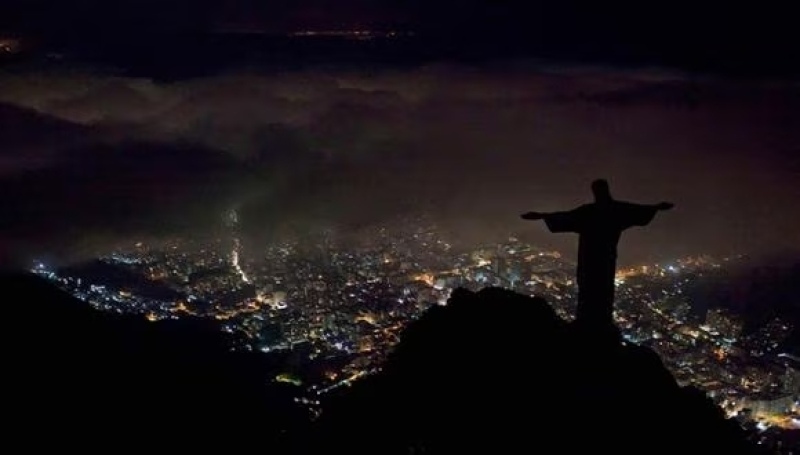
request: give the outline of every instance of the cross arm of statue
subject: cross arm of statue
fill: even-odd
[[[527,220],[539,220],[544,218],[548,215],[545,213],[530,211],[532,212],[527,212],[521,215],[521,218]]]
[[[673,209],[674,204],[667,202],[662,202],[655,204],[641,204],[612,200],[606,189],[595,193],[595,202],[591,204],[586,204],[569,211],[545,212],[532,211],[521,214],[521,218],[525,220],[544,220],[549,230],[554,233],[565,232],[580,232],[604,222],[612,222],[615,228],[621,231],[633,226],[644,226],[649,224],[657,212]]]
[[[548,228],[552,232],[579,232],[581,227],[585,222],[585,205],[569,211],[549,212],[539,212],[533,211],[522,214],[521,218],[527,220],[544,220]]]
[[[521,218],[527,220],[539,220],[544,219],[552,214],[550,213],[533,211],[529,211],[520,215]],[[665,211],[674,208],[674,204],[669,202],[663,202],[656,204],[652,205],[651,207],[659,211]]]

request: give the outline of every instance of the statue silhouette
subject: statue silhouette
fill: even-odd
[[[579,234],[578,263],[577,267],[578,301],[576,318],[578,322],[594,327],[613,325],[614,285],[618,242],[623,231],[633,226],[644,226],[650,223],[658,211],[671,209],[674,205],[667,202],[651,205],[644,205],[613,200],[607,181],[601,179],[593,182],[591,187],[596,201],[581,206],[570,211],[549,213],[529,212],[520,216],[527,220],[544,220],[549,230],[554,233],[570,232]]]

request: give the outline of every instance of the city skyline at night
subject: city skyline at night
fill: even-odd
[[[408,218],[399,226],[383,226],[362,234],[360,246],[342,242],[333,230],[298,241],[284,241],[260,248],[240,243],[236,226],[239,216],[235,211],[226,213],[227,234],[213,241],[179,237],[164,243],[130,242],[82,266],[59,268],[36,261],[30,270],[101,311],[140,316],[152,322],[189,319],[214,321],[220,331],[243,335],[235,349],[267,353],[293,352],[304,360],[287,366],[272,380],[297,385],[296,400],[318,417],[329,394],[379,372],[407,327],[437,306],[447,305],[454,290],[500,287],[526,295],[543,297],[563,320],[574,320],[578,294],[574,263],[558,251],[543,249],[515,238],[456,248],[442,230],[425,218]],[[745,312],[706,298],[701,290],[749,263],[741,254],[723,258],[700,255],[622,268],[617,272],[614,320],[626,341],[649,347],[659,354],[680,385],[697,387],[710,395],[729,415],[774,431],[795,430],[793,394],[800,377],[797,346],[798,319],[788,312],[758,322]]]

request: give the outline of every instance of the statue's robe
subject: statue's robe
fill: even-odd
[[[650,223],[658,210],[655,206],[611,200],[586,204],[570,211],[547,214],[544,219],[549,230],[554,233],[570,232],[579,234],[577,281],[579,292],[578,297],[577,320],[591,324],[613,324],[612,313],[613,309],[617,252],[617,247],[622,231],[634,226],[644,226]]]

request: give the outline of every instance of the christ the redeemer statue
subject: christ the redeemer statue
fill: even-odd
[[[577,321],[592,326],[602,326],[613,325],[612,314],[613,310],[617,247],[622,231],[634,226],[644,226],[650,223],[658,211],[671,209],[673,204],[665,202],[652,205],[644,205],[613,200],[606,180],[597,180],[591,183],[595,201],[581,206],[570,211],[549,213],[529,212],[522,215],[523,220],[544,220],[549,230],[554,233],[570,232],[579,234],[579,241],[577,274],[578,292]]]

